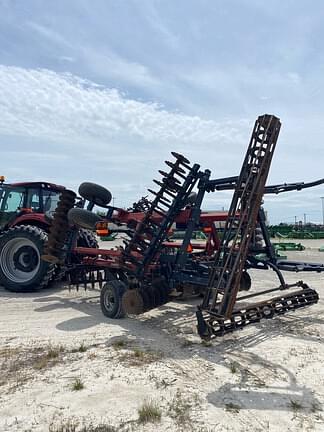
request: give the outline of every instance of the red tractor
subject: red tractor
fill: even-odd
[[[64,268],[42,261],[40,257],[47,239],[52,217],[60,196],[65,187],[47,182],[32,182],[9,184],[4,184],[4,178],[0,176],[0,284],[10,291],[19,292],[27,292],[46,287],[50,282],[60,278],[64,275]],[[84,247],[97,248],[98,246],[95,236],[89,231],[81,229],[78,236],[78,245]]]

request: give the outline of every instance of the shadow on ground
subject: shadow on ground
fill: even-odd
[[[282,365],[272,362],[248,350],[269,340],[282,336],[287,336],[301,340],[322,343],[321,336],[311,327],[324,324],[322,313],[304,316],[297,312],[270,320],[265,320],[239,331],[214,340],[211,346],[203,346],[195,332],[195,312],[199,299],[178,303],[170,303],[156,310],[135,318],[127,318],[116,321],[103,316],[100,310],[98,297],[96,290],[86,297],[70,298],[59,296],[42,296],[33,301],[48,304],[38,307],[34,310],[41,313],[55,310],[72,308],[82,312],[84,316],[68,319],[57,324],[57,329],[67,332],[75,332],[102,324],[117,325],[123,330],[123,338],[130,338],[139,345],[148,349],[163,351],[165,357],[174,362],[174,367],[185,368],[180,361],[196,358],[220,366],[228,368],[228,360],[238,365],[236,375],[239,379],[239,383],[233,384],[232,379],[208,394],[207,401],[214,406],[224,408],[229,407],[241,409],[276,410],[294,411],[298,406],[312,411],[321,407],[320,403],[309,388],[299,386],[293,373]],[[199,362],[190,363],[190,371],[186,371],[194,382],[195,379],[213,379],[213,375],[208,374],[203,378],[204,371]],[[256,368],[267,373],[268,380],[275,382],[280,375],[280,381],[288,382],[286,386],[269,385],[253,371]],[[107,338],[106,345],[112,345],[120,336]]]
[[[213,365],[229,369],[229,363],[236,363],[235,381],[230,375],[227,382],[220,385],[215,384],[216,389],[207,393],[207,401],[215,407],[235,409],[283,410],[295,412],[296,407],[301,407],[311,412],[320,408],[320,402],[309,388],[298,385],[294,373],[280,364],[272,362],[249,350],[269,340],[284,336],[304,341],[309,341],[318,344],[323,342],[319,333],[320,329],[315,327],[324,324],[323,313],[312,313],[312,307],[308,316],[296,312],[270,320],[265,320],[239,331],[214,340],[211,346],[203,346],[195,333],[195,312],[199,299],[176,303],[170,303],[156,310],[135,318],[126,318],[118,321],[109,319],[102,315],[99,304],[99,291],[92,291],[88,294],[70,298],[66,296],[66,287],[56,286],[51,288],[34,293],[21,294],[8,292],[0,288],[0,298],[4,300],[29,298],[36,305],[35,312],[42,313],[65,309],[73,309],[81,312],[82,316],[65,320],[57,324],[57,329],[64,332],[75,332],[105,324],[119,326],[122,330],[124,338],[130,338],[140,346],[154,350],[162,350],[166,359],[170,359],[173,369],[177,368],[195,384],[196,380],[213,382],[215,372],[206,372],[200,361]],[[270,385],[261,378],[265,372],[270,383],[276,382],[276,377],[280,377],[280,382],[287,382],[287,385],[280,386]],[[122,336],[115,336],[106,339],[107,347]],[[261,372],[261,376],[256,370]]]

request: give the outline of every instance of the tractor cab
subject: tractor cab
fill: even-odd
[[[27,218],[33,219],[35,216],[44,217],[44,215],[51,217],[53,214],[57,205],[60,195],[64,187],[55,185],[48,183],[42,183],[38,182],[28,183],[6,184],[2,181],[0,183],[0,231],[4,230],[16,224],[18,220],[22,222]]]
[[[25,193],[24,188],[16,187],[9,185],[1,184],[0,187],[0,230],[2,230],[9,226],[11,222],[15,220],[23,207],[24,203]]]

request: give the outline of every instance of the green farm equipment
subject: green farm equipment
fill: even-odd
[[[277,251],[301,251],[305,250],[305,245],[304,247],[301,243],[289,242],[282,242],[278,243],[272,243],[272,244]]]

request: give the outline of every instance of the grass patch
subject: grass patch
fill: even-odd
[[[110,425],[104,424],[100,424],[95,426],[91,424],[90,425],[84,426],[83,425],[79,432],[118,432],[122,430],[120,429]]]
[[[47,368],[52,367],[58,363],[61,355],[66,350],[62,345],[49,345],[47,346],[37,346],[13,348],[8,348],[0,349],[0,386],[7,384],[9,384],[9,391],[15,390],[34,376],[35,370],[43,370]]]
[[[134,348],[133,350],[126,350],[120,353],[118,357],[119,362],[123,363],[129,366],[139,366],[156,362],[160,360],[164,355],[160,352],[152,351],[148,351],[142,350],[138,348]]]
[[[158,361],[163,357],[163,353],[158,351],[148,350],[142,349],[138,347],[130,346],[131,341],[123,339],[119,339],[114,341],[111,345],[117,352],[119,363],[124,364],[128,366],[140,366],[146,364],[152,363]]]
[[[82,342],[79,347],[75,348],[71,350],[72,353],[76,353],[78,352],[82,353],[86,352],[88,348],[84,343],[85,342]]]
[[[298,411],[303,409],[304,408],[302,404],[298,401],[291,399],[290,402],[290,406],[293,410],[294,411]]]
[[[206,340],[204,338],[201,342],[201,344],[205,347],[210,347],[212,346],[212,342],[210,340]]]
[[[312,402],[311,407],[310,409],[312,413],[314,413],[318,411],[322,411],[322,407],[316,402]]]
[[[64,352],[65,351],[63,346],[59,345],[60,346],[54,346],[50,345],[45,352],[41,353],[38,357],[38,355],[34,358],[34,362],[32,364],[33,368],[39,370],[44,369],[50,366],[53,366],[58,363],[59,358],[60,354]]]
[[[156,403],[152,401],[145,401],[142,406],[138,409],[138,423],[142,424],[151,423],[156,423],[161,421],[162,414],[161,410],[157,404],[158,403]]]
[[[87,347],[83,342],[82,342],[80,346],[78,351],[81,353],[86,352],[88,348]]]
[[[190,346],[194,345],[194,342],[190,341],[192,340],[185,339],[181,344],[182,348],[190,347]]]
[[[93,423],[87,424],[83,422],[76,418],[72,418],[68,419],[63,419],[58,422],[52,422],[49,426],[48,432],[117,432],[121,430],[121,429],[115,427],[107,424],[102,423],[98,425],[93,425]]]
[[[191,423],[190,413],[192,408],[194,404],[189,400],[184,398],[180,391],[178,390],[175,395],[171,402],[169,403],[168,408],[168,415],[176,422],[178,426],[184,426]]]
[[[48,364],[49,366],[49,361],[46,356],[42,356],[44,357],[41,357],[34,363],[33,368],[37,370],[41,370],[47,368]]]
[[[57,359],[61,353],[63,353],[65,350],[63,346],[62,345],[54,346],[50,345],[46,353],[46,358],[49,360],[53,359]]]
[[[82,378],[75,378],[71,386],[72,390],[75,391],[79,391],[85,388],[85,386],[81,379]]]
[[[4,348],[0,349],[0,358],[1,358],[5,360],[9,359],[21,351],[17,348]]]
[[[142,359],[146,356],[146,352],[141,350],[137,348],[135,348],[133,352],[134,357],[137,358]]]
[[[160,352],[154,351],[145,351],[138,348],[135,348],[131,354],[131,364],[136,365],[148,364],[151,363],[159,361],[163,356],[164,355]]]
[[[240,411],[241,407],[240,405],[236,404],[230,402],[230,403],[225,404],[225,407],[226,411],[229,411],[234,413],[238,413]]]
[[[128,344],[126,340],[120,339],[121,340],[114,341],[111,346],[116,350],[119,350],[127,347]]]
[[[62,420],[61,419],[59,423],[57,422],[52,422],[49,426],[48,432],[76,432],[79,425],[79,421],[76,419],[72,418],[70,419]]]
[[[238,366],[236,362],[231,362],[230,365],[230,370],[232,374],[233,374],[237,373],[238,369]]]

